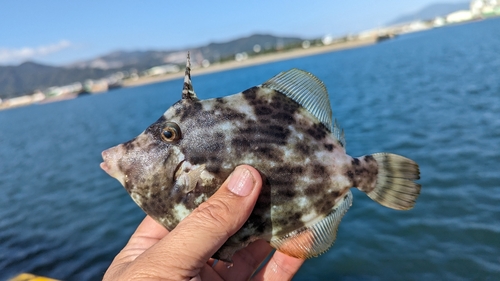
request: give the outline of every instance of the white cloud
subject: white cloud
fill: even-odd
[[[72,43],[66,40],[62,40],[56,43],[48,45],[35,47],[26,47],[15,49],[4,48],[0,47],[0,63],[15,63],[24,61],[44,56],[61,51],[68,48],[72,46]]]

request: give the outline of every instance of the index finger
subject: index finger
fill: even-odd
[[[117,256],[118,259],[122,260],[122,262],[135,260],[135,258],[154,245],[170,232],[161,225],[155,221],[149,216],[146,216],[140,224],[132,235],[127,244],[123,249]],[[122,259],[126,256],[125,260]]]
[[[139,225],[134,233],[131,238],[138,237],[145,237],[153,239],[160,240],[168,234],[169,232],[166,228],[158,223],[152,218],[148,215],[147,215]]]
[[[256,281],[273,280],[291,280],[296,273],[304,262],[304,260],[292,257],[278,251],[276,251],[268,262],[252,279]]]

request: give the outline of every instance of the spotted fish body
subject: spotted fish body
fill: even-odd
[[[420,191],[420,185],[414,182],[419,176],[418,165],[411,160],[394,154],[380,153],[354,158],[346,154],[344,137],[336,123],[332,124],[331,110],[326,89],[322,82],[310,73],[295,69],[281,73],[260,85],[230,96],[200,101],[192,88],[188,58],[182,98],[164,113],[159,119],[133,140],[104,151],[102,168],[121,182],[134,201],[151,217],[170,230],[215,192],[238,164],[247,164],[256,168],[264,178],[263,187],[252,214],[242,228],[221,247],[214,257],[229,262],[234,253],[257,239],[265,239],[275,248],[293,257],[308,258],[321,254],[333,244],[340,220],[352,203],[351,187],[356,187],[381,204],[390,208],[403,210],[412,208]]]

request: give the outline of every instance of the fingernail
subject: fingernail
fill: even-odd
[[[254,185],[254,179],[251,173],[248,169],[244,168],[236,168],[232,174],[228,184],[228,189],[233,193],[240,196],[244,197],[249,195],[253,189]]]

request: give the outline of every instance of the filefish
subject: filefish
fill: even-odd
[[[236,233],[214,254],[213,258],[231,263],[233,254],[257,239],[264,239],[277,250],[294,257],[306,259],[320,255],[329,249],[334,242],[340,221],[351,205],[353,198],[350,188],[355,187],[383,206],[398,210],[412,209],[422,187],[416,182],[420,177],[419,166],[410,159],[392,153],[376,153],[354,158],[346,154],[344,135],[336,121],[332,121],[332,112],[326,87],[317,77],[305,71],[293,69],[280,73],[262,84],[233,95],[212,99],[200,100],[194,91],[191,81],[189,55],[188,56],[181,99],[170,107],[160,118],[134,139],[103,151],[101,168],[121,183],[134,201],[150,216],[170,231],[216,191],[238,164],[247,164],[256,168],[263,177],[263,187],[252,213],[241,229]]]

